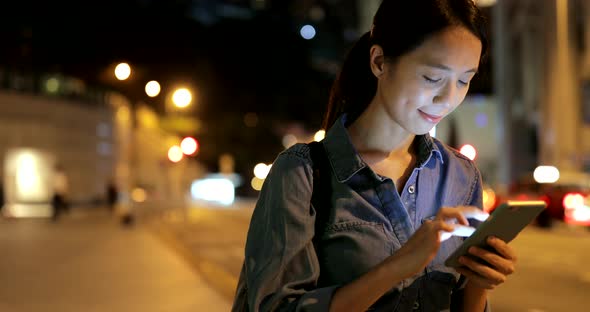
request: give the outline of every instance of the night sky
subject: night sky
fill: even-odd
[[[163,82],[190,80],[196,83],[213,82],[223,85],[222,91],[259,88],[263,86],[283,88],[285,82],[310,78],[310,43],[302,39],[297,32],[299,26],[289,8],[268,4],[269,10],[256,12],[248,18],[219,16],[219,3],[235,3],[236,8],[251,1],[146,0],[96,1],[57,1],[22,2],[4,5],[2,27],[5,40],[1,63],[4,67],[41,72],[60,72],[78,77],[89,83],[108,83],[102,72],[111,64],[121,61],[128,61],[136,71],[135,80],[142,84],[149,79],[156,79]],[[125,93],[132,97],[141,96],[142,92],[135,92],[134,88],[126,88]],[[341,56],[341,51],[329,51],[333,55]]]
[[[325,32],[316,38],[316,43],[302,39],[298,31],[305,19],[298,19],[296,1],[267,1],[267,10],[257,11],[253,10],[220,12],[220,3],[235,4],[232,8],[248,8],[249,1],[144,0],[128,1],[57,1],[3,3],[0,8],[1,43],[0,68],[10,72],[40,74],[61,74],[76,77],[90,86],[99,86],[120,91],[134,101],[142,101],[159,111],[163,111],[163,97],[149,98],[143,93],[146,81],[156,79],[163,85],[162,95],[176,83],[189,84],[197,89],[199,102],[191,114],[202,122],[202,130],[197,133],[182,133],[196,136],[202,145],[198,158],[212,171],[216,171],[219,154],[227,152],[237,154],[237,169],[248,174],[257,162],[272,162],[277,153],[283,150],[281,127],[297,121],[309,131],[318,130],[334,74],[312,67],[313,53],[330,56],[336,61],[344,55],[343,47],[351,43],[343,40],[340,32],[335,36]],[[116,81],[112,75],[112,65],[125,60],[133,67],[133,74],[129,81]],[[250,112],[257,113],[259,122],[255,128],[244,125],[244,115]],[[335,22],[332,28],[342,30],[342,26]],[[250,16],[239,16],[244,12],[250,12]]]

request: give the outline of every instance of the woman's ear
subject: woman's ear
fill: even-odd
[[[372,45],[370,49],[370,64],[372,73],[378,78],[384,73],[384,58],[383,49],[378,45]]]

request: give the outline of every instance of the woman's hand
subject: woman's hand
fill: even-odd
[[[423,270],[427,264],[431,262],[436,255],[441,244],[440,239],[441,231],[452,232],[454,228],[452,224],[454,218],[459,224],[468,225],[468,222],[465,216],[476,214],[482,211],[475,207],[456,207],[450,208],[444,207],[439,210],[434,220],[426,221],[398,251],[391,257],[396,259],[396,265],[401,265],[402,271],[406,277],[412,276]]]
[[[494,252],[476,247],[471,247],[468,252],[471,256],[463,256],[458,259],[465,267],[456,268],[458,272],[466,276],[472,285],[485,289],[493,289],[506,281],[507,276],[515,272],[516,256],[514,250],[505,242],[498,238],[492,237],[487,238],[487,244],[497,252]],[[477,261],[478,258],[488,263],[489,265]]]
[[[451,232],[453,228],[452,222],[458,222],[464,225],[468,224],[466,216],[477,215],[479,210],[474,207],[456,207],[452,208],[441,208],[434,220],[425,222],[397,252],[362,275],[350,282],[341,286],[335,291],[330,304],[330,311],[365,311],[394,285],[399,285],[404,279],[413,276],[422,271],[425,267],[435,256],[441,244],[440,239],[441,231]]]

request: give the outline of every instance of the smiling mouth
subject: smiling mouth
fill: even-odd
[[[422,118],[429,122],[433,123],[437,123],[441,121],[442,120],[444,116],[440,116],[428,114],[420,110],[418,110]]]

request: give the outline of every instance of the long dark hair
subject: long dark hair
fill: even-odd
[[[466,28],[482,41],[482,50],[480,63],[485,61],[487,54],[488,46],[485,19],[475,4],[473,0],[383,0],[373,19],[373,24],[371,30],[360,37],[347,54],[340,72],[332,86],[326,113],[324,117],[323,128],[328,129],[343,113],[347,114],[347,125],[351,124],[366,108],[376,93],[377,87],[377,80],[371,71],[370,62],[370,47],[375,44],[381,46],[385,57],[387,61],[392,61],[416,48],[430,36],[450,26],[462,26]]]

